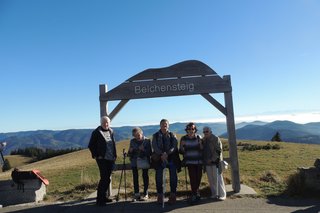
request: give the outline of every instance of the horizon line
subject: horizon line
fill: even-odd
[[[271,123],[277,121],[288,121],[299,124],[303,124],[320,122],[320,112],[313,112],[309,113],[291,114],[269,115],[256,115],[239,117],[235,119],[235,124],[244,123],[260,122]],[[170,124],[179,123],[186,123],[190,122],[201,123],[226,123],[226,118],[214,118],[212,119],[201,119],[185,121],[181,120],[177,120],[170,122]],[[90,127],[86,127],[72,128],[66,128],[62,129],[62,128],[43,129],[25,130],[21,130],[5,132],[0,132],[0,134],[12,133],[17,132],[40,131],[62,131],[75,129],[94,129],[98,126]],[[136,126],[142,127],[152,125],[159,125],[159,122],[147,122],[145,123],[141,123],[138,125],[128,123],[121,125],[111,125],[111,127],[120,128],[120,127],[129,126],[135,127]],[[310,118],[307,121],[306,118]]]

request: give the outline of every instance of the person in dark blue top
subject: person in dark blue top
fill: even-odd
[[[153,134],[152,145],[153,152],[152,157],[152,161],[157,161],[154,165],[156,172],[156,185],[158,197],[157,200],[158,203],[163,203],[164,196],[163,185],[163,175],[164,169],[168,168],[170,177],[170,194],[168,202],[170,204],[174,204],[176,201],[177,177],[177,173],[181,170],[181,163],[179,157],[178,149],[177,144],[177,138],[173,133],[169,131],[169,121],[163,118],[160,122],[160,130]]]

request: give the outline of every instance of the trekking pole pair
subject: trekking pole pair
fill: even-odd
[[[124,175],[124,179],[125,195],[125,200],[127,200],[126,185],[126,165],[125,161],[127,154],[125,151],[125,149],[123,149],[123,165],[120,177],[119,187],[118,188],[118,193],[116,199],[117,203],[119,200],[120,190],[122,179],[123,173]]]

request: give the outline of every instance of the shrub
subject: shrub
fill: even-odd
[[[8,159],[5,159],[2,169],[3,172],[10,170],[12,168]]]
[[[272,147],[272,149],[278,150],[282,147],[278,144],[274,144]]]
[[[280,183],[281,181],[280,177],[279,176],[276,172],[269,170],[271,171],[265,171],[260,178],[261,181],[272,183]]]
[[[241,143],[241,142],[237,145],[242,146],[242,151],[246,151],[244,150],[250,151],[263,150],[261,149],[265,150],[269,150],[274,149],[279,150],[281,148],[279,144],[272,145],[268,143],[269,144],[263,145],[258,145],[246,143]]]

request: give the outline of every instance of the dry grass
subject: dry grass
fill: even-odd
[[[6,158],[4,159],[8,159],[8,161],[9,161],[12,168],[13,168],[25,165],[31,162],[32,162],[33,159],[32,158],[19,155],[9,155],[4,157]]]
[[[273,142],[281,145],[281,150],[238,151],[240,171],[240,178],[242,183],[254,188],[261,196],[275,195],[283,193],[287,187],[287,179],[291,176],[296,173],[298,167],[305,167],[312,166],[316,158],[319,157],[320,149],[320,145],[285,143]],[[99,179],[98,169],[95,162],[91,157],[89,149],[83,150],[17,167],[23,170],[39,169],[42,173],[50,182],[47,190],[48,200],[76,200],[84,197],[95,190]],[[123,149],[128,150],[129,140],[117,143],[117,148],[118,156],[117,163],[122,163],[122,153]],[[184,170],[178,174],[178,191],[183,193],[185,190],[185,177]],[[126,172],[127,180],[127,186],[128,194],[132,192],[133,187],[131,170]],[[150,190],[151,194],[155,193],[155,184],[154,171],[151,169],[149,173],[150,177]],[[117,189],[119,185],[120,170],[113,173],[113,188]],[[208,190],[207,178],[204,173],[201,184],[201,189],[205,194]],[[11,179],[11,171],[0,173],[0,180]],[[223,174],[228,185],[231,181],[230,168]],[[260,144],[274,143],[259,141],[240,141],[245,143]],[[228,158],[228,151],[224,151],[224,156]],[[16,162],[15,165],[24,164]]]
[[[242,142],[262,145],[268,143],[272,144],[276,143],[280,144],[281,148],[280,150],[269,150],[247,151],[238,151],[240,171],[240,176],[242,183],[249,185],[262,195],[266,196],[271,195],[277,195],[282,193],[286,190],[288,178],[296,173],[298,167],[312,167],[316,158],[318,158],[320,151],[320,145],[276,142],[254,141],[242,141]],[[260,178],[265,177],[267,172],[269,172],[269,178],[273,178],[278,180],[276,183],[272,182],[266,182]]]

